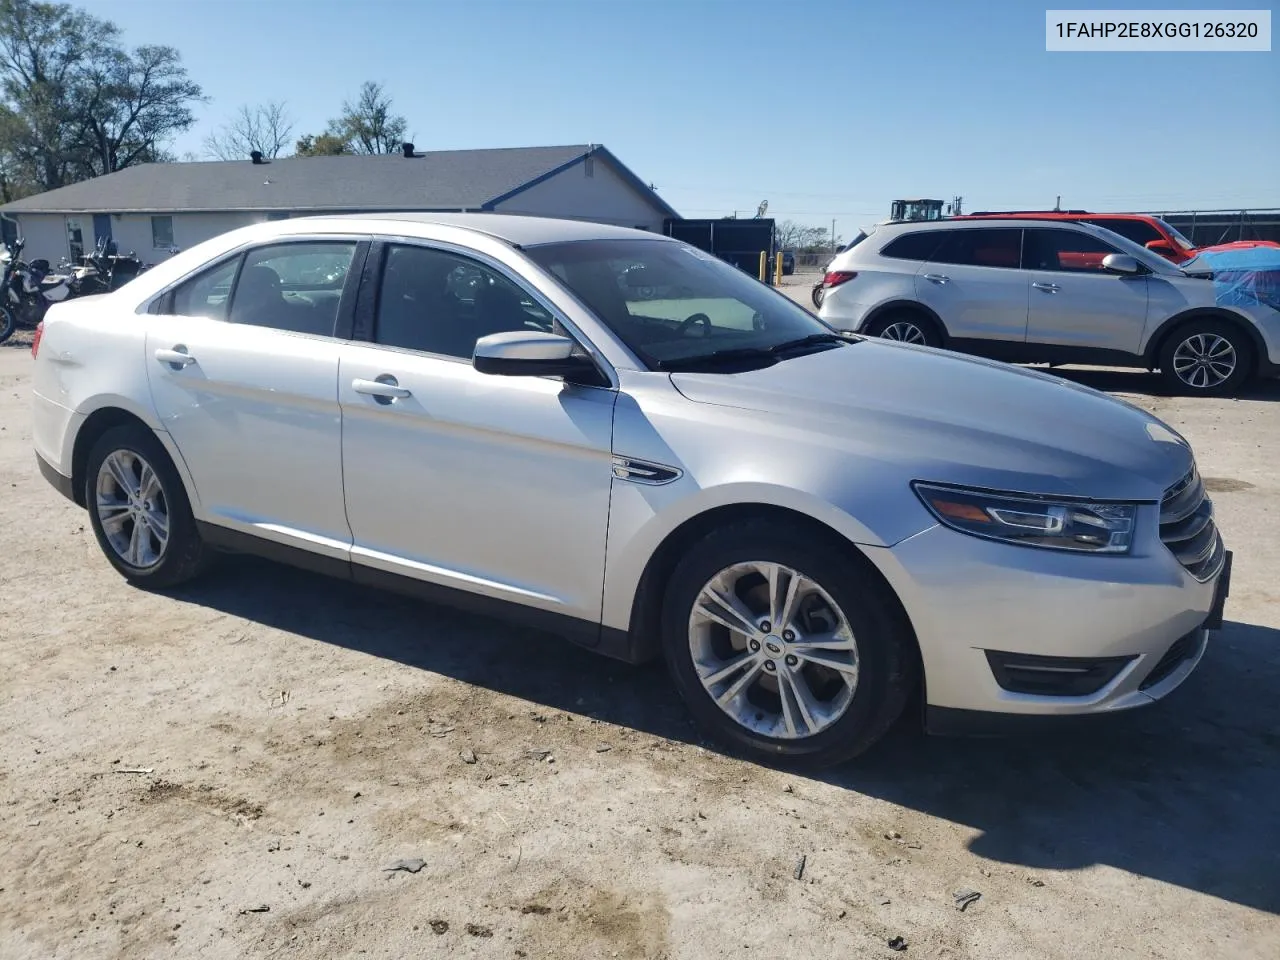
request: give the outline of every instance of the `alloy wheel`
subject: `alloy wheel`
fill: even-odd
[[[112,453],[103,460],[95,482],[95,506],[105,539],[118,556],[131,567],[142,569],[153,567],[162,560],[169,541],[170,519],[168,504],[157,473],[143,457],[131,450],[121,449]]]
[[[1175,350],[1172,357],[1174,372],[1180,381],[1197,390],[1213,389],[1221,385],[1232,376],[1236,369],[1238,361],[1237,351],[1230,341],[1214,333],[1198,333],[1184,340]]]
[[[688,622],[689,643],[695,671],[705,690],[725,713],[743,727],[758,734],[781,739],[800,739],[814,736],[838,721],[848,710],[859,680],[858,646],[847,618],[829,594],[815,581],[788,566],[753,560],[722,569],[700,589]]]
[[[909,321],[898,321],[887,325],[880,335],[882,338],[915,344],[925,345],[927,341],[923,330],[915,324]]]

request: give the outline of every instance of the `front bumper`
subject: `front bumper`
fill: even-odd
[[[1203,655],[1209,626],[1214,626],[1216,585],[1229,570],[1203,584],[1190,575],[1156,536],[1158,509],[1151,505],[1138,522],[1153,532],[1125,556],[1091,556],[983,541],[937,525],[892,547],[865,551],[900,597],[915,630],[924,667],[926,707],[933,716],[951,712],[996,714],[1029,717],[1112,713],[1152,703],[1171,692],[1189,676]],[[1004,689],[994,673],[990,651],[1011,656],[1124,662],[1097,690],[1080,695],[1049,695]],[[1176,664],[1160,663],[1181,640]]]

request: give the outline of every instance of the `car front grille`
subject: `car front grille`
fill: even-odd
[[[1197,469],[1193,466],[1187,474],[1167,490],[1161,502],[1160,525],[1160,538],[1184,567],[1198,580],[1203,582],[1213,578],[1221,571],[1225,558],[1225,548],[1214,521],[1212,501],[1207,496]]]

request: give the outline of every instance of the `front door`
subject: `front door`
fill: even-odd
[[[1027,334],[1028,277],[1019,269],[1022,231],[1016,228],[979,227],[947,230],[936,252],[916,275],[914,283],[917,299],[930,307],[943,322],[950,338],[1022,344]]]
[[[1148,315],[1148,276],[1120,275],[1103,270],[1102,262],[1106,255],[1122,251],[1092,235],[1066,228],[1045,227],[1027,229],[1025,261],[1031,284],[1027,340],[1029,344],[1042,344],[1079,349],[1112,351],[1137,355]]]
[[[596,623],[600,614],[611,477],[611,436],[615,391],[543,377],[509,377],[479,374],[470,363],[476,339],[485,334],[521,329],[561,330],[548,307],[495,265],[436,248],[407,244],[387,247],[371,343],[351,343],[344,348],[338,389],[343,418],[343,463],[347,513],[354,541],[351,559],[364,566]]]
[[[355,296],[355,278],[348,284],[349,267],[361,246],[352,240],[286,242],[257,248],[215,266],[180,286],[168,298],[161,315],[148,318],[147,362],[154,405],[195,481],[200,516],[214,524],[345,560],[351,540],[342,498],[341,419],[337,398],[338,368],[342,342],[333,335],[342,300]]]

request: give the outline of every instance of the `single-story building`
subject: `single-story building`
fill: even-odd
[[[489,212],[560,217],[634,227],[662,233],[664,220],[678,214],[604,146],[594,145],[420,152],[405,143],[400,153],[374,156],[299,157],[268,160],[257,154],[242,161],[147,163],[0,206],[0,217],[13,222],[26,242],[24,258],[77,259],[105,235],[122,254],[134,252],[146,263],[154,263],[223,232],[255,222],[318,214],[390,211]]]

